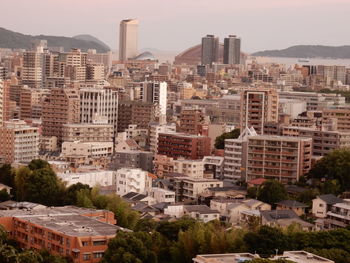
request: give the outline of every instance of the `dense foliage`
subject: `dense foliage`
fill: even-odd
[[[230,132],[224,133],[221,135],[217,137],[216,136],[215,143],[215,148],[218,149],[224,149],[225,145],[225,139],[235,139],[239,137],[240,133],[240,129],[235,129]]]
[[[266,180],[261,186],[257,187],[252,187],[248,188],[248,196],[251,198],[255,198],[263,202],[273,205],[280,201],[285,200],[288,198],[287,192],[286,191],[283,185],[279,182],[275,180]]]

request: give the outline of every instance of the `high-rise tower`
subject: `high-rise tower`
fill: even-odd
[[[209,65],[213,63],[213,62],[217,62],[219,57],[219,38],[218,38],[213,35],[206,35],[208,36],[202,38],[202,44],[201,59],[202,65]]]
[[[241,43],[241,39],[237,37],[234,35],[229,35],[228,37],[224,39],[224,56],[223,60],[224,64],[240,64]]]
[[[122,62],[123,61],[134,58],[138,55],[138,20],[134,19],[126,19],[128,20],[123,20],[120,22],[119,47],[119,58]]]

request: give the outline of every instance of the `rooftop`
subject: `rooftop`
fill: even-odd
[[[114,236],[118,230],[126,230],[126,229],[110,224],[102,222],[92,218],[80,215],[69,214],[71,215],[54,215],[20,216],[19,218],[26,221],[30,222],[61,233],[71,236]]]
[[[213,254],[201,255],[197,255],[197,257],[193,259],[193,262],[198,263],[240,263],[245,261],[249,261],[256,258],[259,258],[259,256],[248,253],[228,253],[226,254]]]
[[[328,194],[324,195],[320,195],[316,197],[322,200],[328,204],[332,205],[334,204],[343,202],[344,201],[340,198],[339,198],[332,194]]]

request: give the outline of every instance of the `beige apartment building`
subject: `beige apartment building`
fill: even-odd
[[[82,123],[83,124],[78,123],[74,124],[63,124],[63,141],[71,141],[92,142],[113,142],[113,133],[114,129],[112,124]]]
[[[105,71],[104,66],[103,64],[93,63],[88,63],[86,67],[86,79],[90,81],[103,81],[105,76]]]
[[[22,78],[22,83],[23,85],[27,85],[32,88],[36,88],[37,89],[42,88],[43,84],[43,70],[44,60],[43,53],[35,51],[27,51],[23,53],[23,57]]]
[[[34,159],[38,158],[39,146],[39,137],[38,128],[29,126],[23,121],[19,120],[5,121],[3,127],[0,127],[0,154],[4,159],[5,163],[28,163]]]
[[[174,172],[176,173],[183,174],[192,178],[203,178],[204,172],[204,164],[203,160],[191,160],[179,159],[177,160],[173,160],[174,168]]]
[[[64,157],[75,156],[80,156],[84,158],[95,158],[108,157],[112,155],[113,151],[113,142],[82,142],[77,141],[73,142],[63,142],[62,147],[62,156]]]
[[[342,131],[350,131],[350,109],[324,109],[322,113],[322,121],[325,122],[332,120],[332,119],[336,121],[335,122],[337,130]]]
[[[214,187],[222,187],[224,182],[216,179],[195,178],[185,177],[175,177],[174,179],[175,183],[176,201],[182,201],[186,199],[189,199],[194,200],[198,198],[200,194],[204,192],[206,189]]]
[[[312,145],[312,138],[289,137],[285,136],[252,136],[248,138],[246,166],[246,181],[257,178],[276,179],[284,183],[298,181],[300,177],[309,171],[311,167]]]
[[[310,128],[290,126],[286,127],[282,127],[282,135],[287,136],[291,136],[312,138],[313,143],[312,146],[312,156],[323,156],[330,152],[330,151],[342,148],[346,148],[350,147],[350,131],[332,131],[318,130]]]
[[[62,143],[63,135],[63,125],[71,123],[80,123],[80,103],[78,91],[76,89],[66,88],[52,88],[50,94],[46,98],[43,103],[42,116],[42,130],[43,136],[56,136],[58,140],[59,144]]]
[[[278,94],[275,89],[260,88],[258,89],[251,89],[243,90],[241,94],[241,116],[240,120],[241,124],[240,126],[242,131],[247,127],[253,127],[259,135],[264,133],[264,123],[269,122],[278,122],[278,111],[279,103]]]

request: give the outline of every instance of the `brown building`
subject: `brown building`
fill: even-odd
[[[186,159],[201,159],[205,156],[210,155],[210,138],[205,136],[191,135],[179,133],[160,133],[158,137],[158,154],[165,155],[169,157],[177,158],[182,157]]]
[[[278,122],[278,94],[275,89],[260,88],[258,89],[249,89],[242,91],[241,96],[241,119],[240,117],[241,125],[240,125],[242,131],[247,127],[254,127],[254,128],[258,134],[264,134],[264,124],[267,122]]]
[[[47,249],[51,254],[71,257],[75,263],[99,263],[107,247],[108,240],[115,237],[117,230],[129,231],[115,225],[116,221],[112,212],[103,210],[84,209],[70,206],[64,207],[41,208],[30,210],[9,210],[0,212],[0,224],[5,227],[6,231],[10,234],[10,238],[16,240],[21,248],[38,250]]]
[[[153,103],[137,101],[120,101],[118,105],[118,132],[122,132],[129,127],[130,123],[131,124],[137,125],[138,128],[143,129],[148,129],[150,123],[155,121],[156,109],[156,105]]]
[[[196,135],[201,134],[202,134],[204,121],[204,116],[201,110],[193,109],[189,110],[183,110],[181,111],[180,120],[180,126],[178,127],[178,131],[183,133]]]
[[[58,143],[62,143],[63,129],[63,124],[76,123],[80,123],[80,103],[78,91],[76,89],[66,88],[53,88],[48,96],[44,101],[43,105],[42,114],[42,128],[43,136],[56,136],[58,140]]]
[[[310,138],[301,138],[282,136],[272,136],[254,136],[248,137],[246,168],[246,181],[256,178],[276,179],[284,183],[298,181],[300,177],[309,171],[311,167],[312,139]]]

